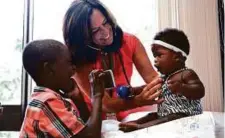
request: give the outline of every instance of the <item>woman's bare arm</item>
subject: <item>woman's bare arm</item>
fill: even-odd
[[[161,90],[159,90],[161,87],[162,80],[159,78],[152,81],[152,82],[147,85],[146,86],[141,93],[137,95],[130,99],[126,100],[118,98],[114,98],[110,97],[106,92],[103,98],[103,106],[104,104],[103,110],[106,112],[119,112],[121,111],[130,109],[146,105],[150,105],[162,103],[161,102],[164,100],[162,99],[155,100],[155,97],[156,98],[161,94]]]
[[[146,83],[147,83],[151,82],[154,78],[158,76],[158,74],[154,69],[149,59],[145,49],[144,47],[139,40],[137,40],[136,47],[133,57],[133,61],[139,73],[142,77]],[[150,48],[149,49],[150,51]]]
[[[93,100],[93,108],[90,117],[85,126],[83,130],[82,130],[76,135],[71,138],[101,138],[101,127],[102,121],[101,117],[102,113],[102,99],[104,95],[104,83],[103,78],[104,74],[102,74],[102,72],[97,70],[93,70],[90,74],[89,76],[89,80],[91,85],[91,92],[93,96],[92,98]]]

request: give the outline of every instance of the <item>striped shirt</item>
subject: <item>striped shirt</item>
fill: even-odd
[[[162,87],[162,93],[161,97],[165,98],[164,99],[164,101],[160,104],[159,104],[158,108],[158,112],[157,112],[159,117],[161,117],[169,115],[175,113],[183,113],[189,116],[191,115],[195,115],[200,114],[202,113],[202,109],[201,102],[200,100],[190,100],[185,97],[185,96],[178,94],[173,94],[169,89],[167,84],[167,80],[166,80]]]
[[[20,138],[47,138],[51,137],[64,138],[69,138],[81,131],[84,127],[84,123],[83,122],[79,116],[79,113],[76,107],[71,100],[66,99],[64,98],[59,94],[47,88],[40,87],[36,87],[31,97],[31,101],[27,107],[25,116],[20,132]]]

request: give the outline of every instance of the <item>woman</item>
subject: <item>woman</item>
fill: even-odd
[[[99,0],[76,0],[71,4],[64,17],[63,32],[65,42],[75,59],[73,62],[77,67],[77,72],[74,77],[81,91],[90,97],[90,85],[88,81],[88,74],[94,69],[105,69],[103,70],[111,69],[113,72],[117,86],[126,85],[130,85],[130,81],[132,73],[132,65],[134,64],[142,77],[146,83],[153,81],[157,74],[153,68],[144,48],[140,41],[133,35],[123,32],[107,9],[103,5]],[[152,89],[160,86],[161,79],[157,79],[152,83],[151,83],[139,94],[130,100],[123,100],[117,97],[116,93],[106,93],[103,99],[103,111],[108,112],[117,112],[146,105],[151,105],[156,103],[160,103],[163,99],[153,100],[160,95],[160,91],[152,91]],[[129,112],[124,113],[119,113],[117,116],[119,120],[123,119]]]

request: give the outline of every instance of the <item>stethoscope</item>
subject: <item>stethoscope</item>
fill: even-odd
[[[116,91],[119,97],[123,99],[127,99],[130,98],[130,93],[129,88],[131,87],[126,71],[122,57],[122,55],[119,49],[116,53],[119,55],[120,64],[121,64],[124,76],[128,85],[118,86],[116,86]],[[106,56],[108,53],[103,51],[102,49],[98,48],[88,45],[87,46],[92,49],[100,52],[102,56]],[[108,55],[110,56],[109,65],[110,63],[110,68],[113,69],[113,60],[112,55]],[[105,69],[107,68],[107,66],[105,58],[102,58],[102,62],[104,63],[102,63]]]

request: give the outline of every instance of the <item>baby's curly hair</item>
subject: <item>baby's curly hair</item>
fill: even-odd
[[[166,28],[165,30],[161,31],[155,35],[154,40],[160,40],[164,42],[168,43],[182,50],[188,55],[189,55],[190,48],[189,41],[186,35],[183,31],[173,28]]]

